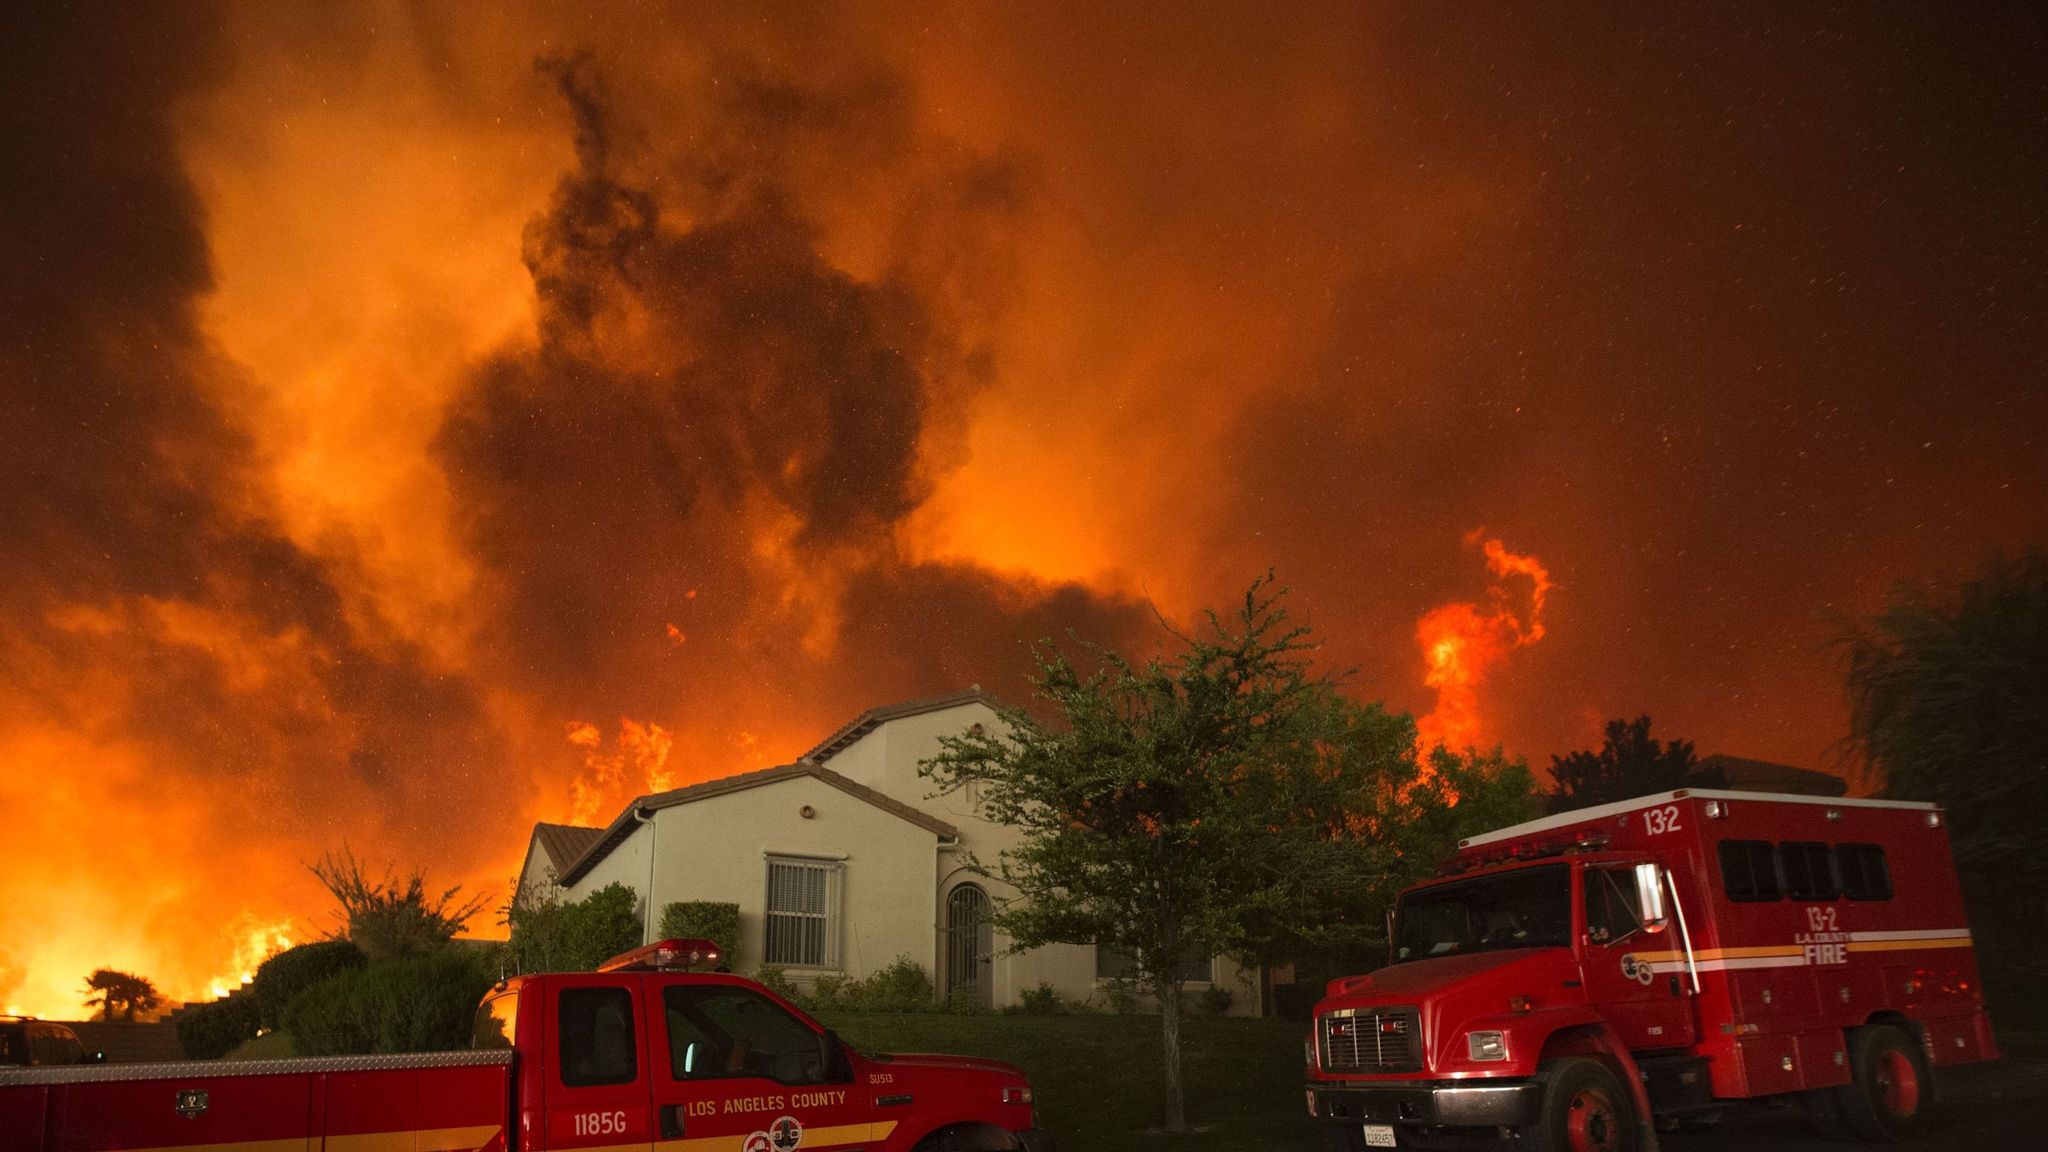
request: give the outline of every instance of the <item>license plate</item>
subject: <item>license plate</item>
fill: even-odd
[[[1364,1143],[1366,1147],[1385,1148],[1396,1147],[1395,1131],[1392,1125],[1382,1125],[1368,1124],[1363,1126]]]

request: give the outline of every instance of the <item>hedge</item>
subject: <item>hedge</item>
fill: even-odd
[[[350,940],[341,939],[309,943],[285,950],[263,962],[256,971],[251,990],[260,1007],[262,1027],[273,1030],[281,1027],[284,1009],[299,993],[344,971],[363,967],[367,962],[361,950]]]
[[[238,992],[220,1000],[192,1005],[177,1013],[175,1024],[180,1044],[187,1058],[197,1060],[218,1059],[256,1035],[261,1025],[261,1014],[256,997],[246,992]]]
[[[493,983],[476,956],[456,947],[435,953],[342,972],[302,991],[287,1005],[282,1018],[297,1056],[314,1056],[451,1050],[468,1046],[476,1008]]]
[[[667,904],[663,910],[658,938],[665,939],[687,938],[710,939],[718,945],[723,955],[723,966],[729,969],[736,966],[740,936],[739,906],[735,902],[687,901]]]

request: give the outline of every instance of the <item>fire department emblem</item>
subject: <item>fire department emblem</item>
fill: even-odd
[[[742,1152],[773,1152],[768,1132],[758,1131],[749,1135],[745,1140],[742,1147]]]
[[[1625,978],[1646,985],[1654,982],[1655,974],[1652,964],[1639,960],[1634,954],[1623,954],[1620,963],[1622,973]]]
[[[766,1132],[773,1152],[793,1152],[802,1142],[803,1128],[800,1122],[792,1116],[785,1115],[777,1119]]]

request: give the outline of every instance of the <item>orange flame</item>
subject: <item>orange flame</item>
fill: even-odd
[[[1541,617],[1547,593],[1553,585],[1546,567],[1534,556],[1511,552],[1498,539],[1488,539],[1483,546],[1489,569],[1498,581],[1489,587],[1487,605],[1465,602],[1444,604],[1428,611],[1419,619],[1415,636],[1426,665],[1424,683],[1438,694],[1434,709],[1417,723],[1424,750],[1440,744],[1455,749],[1477,745],[1481,732],[1478,692],[1490,669],[1515,649],[1537,642],[1545,634]],[[1510,576],[1528,579],[1526,614],[1517,612],[1505,583]],[[1467,540],[1475,543],[1480,533],[1476,530]]]
[[[570,783],[570,823],[586,825],[600,822],[609,808],[623,802],[628,773],[645,784],[645,792],[663,792],[675,786],[676,774],[668,763],[675,741],[673,733],[658,724],[621,717],[616,751],[604,751],[602,734],[596,726],[581,721],[568,724],[565,739],[584,754],[584,771]]]
[[[262,962],[293,945],[293,924],[288,920],[272,923],[253,923],[244,928],[234,950],[233,959],[228,973],[215,977],[208,982],[208,992],[215,999],[223,998],[235,989],[253,980],[256,969]]]

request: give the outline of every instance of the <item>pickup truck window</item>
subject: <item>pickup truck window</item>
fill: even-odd
[[[1444,955],[1519,948],[1570,946],[1570,868],[1565,865],[1546,865],[1470,880],[1453,881],[1412,892],[1402,899],[1397,916],[1397,963]]]
[[[764,1077],[785,1084],[814,1084],[826,1081],[830,1066],[826,1038],[765,997],[745,988],[725,985],[671,986],[664,992],[673,1079],[681,1081],[738,1076]]]
[[[562,1082],[571,1088],[630,1083],[637,1075],[631,994],[624,988],[569,988],[561,990],[558,1005],[559,1066]]]
[[[473,1026],[472,1049],[508,1049],[513,1047],[516,1031],[518,992],[508,992],[485,1000],[477,1009]]]

